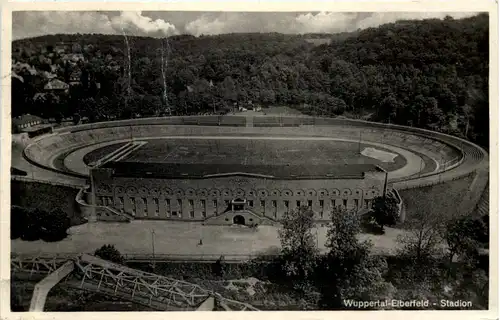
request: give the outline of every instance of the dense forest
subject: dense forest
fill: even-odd
[[[489,66],[489,19],[486,13],[474,17],[457,20],[451,18],[416,21],[401,21],[355,32],[335,35],[231,34],[197,37],[185,35],[161,39],[129,36],[88,34],[45,36],[13,42],[13,63],[26,63],[40,72],[33,73],[25,68],[13,76],[12,116],[28,113],[50,118],[87,117],[92,121],[156,115],[224,112],[236,104],[287,105],[313,115],[343,116],[427,128],[467,138],[487,148],[489,143],[488,80]],[[66,94],[47,93],[44,89],[48,73],[67,83],[77,74],[80,80],[71,86]],[[66,53],[80,54],[85,60],[70,64],[56,48],[62,42],[71,44]],[[309,40],[327,38],[327,43]]]

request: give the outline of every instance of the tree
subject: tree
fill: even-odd
[[[95,251],[94,255],[101,258],[102,259],[110,261],[115,263],[122,264],[124,261],[124,259],[120,252],[116,249],[114,245],[112,245],[108,244],[103,246]]]
[[[445,226],[447,219],[439,212],[435,212],[432,207],[432,204],[426,203],[422,201],[418,201],[415,211],[405,222],[408,232],[404,235],[397,238],[401,246],[399,252],[399,256],[405,259],[410,259],[417,266],[425,265],[434,260],[435,257],[439,255],[440,251],[439,245],[442,243],[442,237],[445,232]]]
[[[27,223],[27,216],[28,214],[26,209],[21,207],[16,206],[12,206],[11,209],[11,221],[10,225],[11,235],[11,239],[16,239],[21,238],[23,234]]]
[[[40,238],[45,241],[52,242],[59,241],[63,239],[67,236],[67,230],[70,226],[70,220],[66,213],[59,209],[54,210],[49,212],[47,212],[43,215],[40,220]]]
[[[394,94],[392,94],[383,99],[378,109],[379,114],[378,115],[378,116],[381,121],[385,121],[390,123],[393,122],[397,118],[398,114],[398,110],[402,107],[401,103]]]
[[[224,277],[226,269],[226,266],[224,262],[224,258],[222,255],[212,266],[212,273],[216,276],[220,278]]]
[[[25,224],[23,229],[24,229],[21,235],[21,239],[27,241],[34,241],[39,240],[41,235],[41,231],[40,227],[41,225],[41,221],[43,217],[46,213],[38,208],[32,209],[25,208],[26,216]]]
[[[33,209],[14,206],[11,209],[11,239],[15,239],[20,238],[27,241],[35,241],[39,239],[52,242],[64,239],[67,235],[66,231],[70,226],[70,219],[62,210],[58,209],[48,212],[35,208]]]
[[[391,196],[381,196],[374,198],[372,206],[373,216],[378,225],[384,230],[384,226],[394,226],[397,222],[399,218],[399,211],[398,202],[396,198]]]
[[[338,208],[333,210],[327,236],[327,241],[325,245],[329,250],[321,265],[316,281],[321,297],[319,305],[321,309],[343,309],[347,307],[344,303],[344,299],[361,299],[366,301],[380,297],[385,297],[391,285],[384,281],[383,276],[387,268],[386,260],[379,257],[370,255],[372,244],[368,241],[361,241],[356,238],[360,230],[360,223],[359,218],[354,211],[349,211]]]
[[[475,260],[478,254],[478,250],[482,242],[487,239],[488,228],[484,223],[482,219],[468,216],[464,216],[453,220],[447,224],[446,229],[445,239],[448,245],[449,261],[451,263],[456,255],[457,255],[466,260],[469,259]]]
[[[224,98],[224,99],[231,103],[237,100],[237,93],[235,84],[233,80],[230,76],[226,76],[223,82]]]
[[[299,283],[308,282],[312,276],[316,263],[318,252],[315,242],[315,238],[311,231],[314,226],[314,214],[310,208],[306,207],[302,207],[288,212],[283,216],[282,227],[278,232],[279,237],[281,244],[281,252],[284,263],[283,268],[285,273],[291,280]]]

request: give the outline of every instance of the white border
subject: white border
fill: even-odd
[[[441,1],[395,2],[381,1],[377,2],[353,1],[319,1],[287,2],[250,0],[234,2],[224,1],[190,1],[165,3],[151,2],[61,2],[36,2],[25,0],[21,2],[4,2],[2,7],[1,22],[1,92],[1,143],[2,167],[0,171],[0,199],[1,203],[0,220],[0,250],[1,254],[0,275],[0,319],[7,319],[98,319],[135,319],[139,318],[156,319],[218,319],[252,319],[266,317],[274,319],[305,319],[309,320],[338,318],[347,319],[367,317],[373,320],[394,318],[417,319],[442,319],[447,316],[456,319],[498,319],[498,214],[498,169],[498,91],[498,5],[492,1]],[[11,31],[12,19],[11,12],[20,10],[41,11],[49,10],[72,11],[116,10],[127,11],[153,11],[157,10],[178,11],[307,11],[369,12],[386,11],[406,11],[475,12],[484,11],[489,12],[490,20],[490,176],[491,197],[490,202],[491,229],[490,260],[490,311],[425,311],[323,312],[280,312],[242,313],[236,314],[224,312],[217,313],[209,312],[170,312],[166,313],[152,312],[110,312],[34,313],[9,313],[10,298],[9,293],[10,263],[9,215],[10,201],[10,152],[11,140],[10,105]]]

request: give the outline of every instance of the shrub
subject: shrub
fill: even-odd
[[[223,261],[223,257],[220,257],[216,262],[212,264],[212,272],[214,276],[221,278],[223,278],[226,270],[225,271],[226,267],[225,264]]]
[[[124,259],[120,252],[116,249],[114,245],[105,245],[95,251],[94,255],[108,261],[120,264],[124,263]]]
[[[56,209],[43,215],[42,214],[40,221],[41,223],[40,238],[45,241],[50,242],[59,241],[63,239],[67,236],[67,230],[70,226],[70,219],[61,209]]]
[[[17,239],[21,237],[23,235],[24,229],[23,227],[26,225],[27,215],[28,214],[26,209],[21,207],[16,206],[12,206],[11,211],[11,239]]]
[[[16,239],[20,238],[26,241],[35,241],[41,239],[45,241],[59,241],[63,239],[67,236],[66,230],[70,227],[70,220],[66,213],[59,209],[48,212],[37,208],[33,209],[15,206],[12,206],[11,211],[11,239]]]
[[[40,239],[41,229],[41,220],[43,215],[47,213],[39,209],[31,209],[33,210],[26,209],[26,218],[25,222],[24,229],[21,235],[21,239],[27,241],[35,241]]]

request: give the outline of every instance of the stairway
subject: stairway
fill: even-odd
[[[253,118],[254,120],[253,116],[247,116],[246,119],[246,127],[251,127],[255,126],[253,124]]]
[[[488,215],[489,213],[489,183],[488,183],[485,188],[478,203],[476,210],[476,214],[478,214],[480,216]]]

